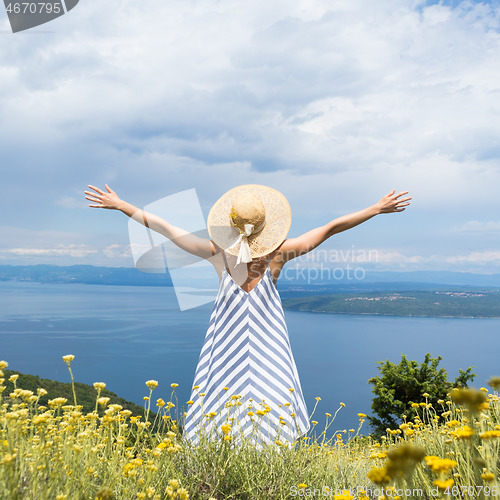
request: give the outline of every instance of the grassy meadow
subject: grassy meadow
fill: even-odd
[[[176,384],[172,384],[170,402],[154,397],[159,382],[147,380],[144,415],[136,415],[102,395],[106,384],[96,381],[94,409],[84,412],[74,391],[68,397],[56,397],[41,404],[46,392],[42,387],[34,391],[17,386],[18,375],[8,377],[14,389],[7,394],[4,372],[9,365],[0,360],[0,500],[50,500],[173,499],[234,500],[309,498],[329,498],[345,500],[432,498],[453,499],[493,498],[499,496],[500,418],[499,397],[500,377],[489,380],[490,388],[453,390],[447,399],[438,401],[439,412],[426,400],[412,403],[418,410],[418,417],[386,432],[379,440],[364,434],[365,415],[360,413],[357,429],[335,429],[335,414],[319,414],[317,407],[311,413],[311,432],[294,443],[282,442],[278,428],[274,444],[256,447],[251,436],[243,438],[238,435],[238,419],[230,416],[225,423],[200,436],[200,444],[196,446],[182,437],[183,414],[179,415],[175,394]],[[228,415],[250,415],[256,428],[269,410],[265,405],[243,401],[240,395],[232,395],[230,404],[236,412]],[[63,357],[73,379],[71,368],[72,354]],[[208,424],[216,415],[207,413],[205,420]]]

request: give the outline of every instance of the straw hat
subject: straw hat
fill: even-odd
[[[279,191],[263,185],[249,184],[235,187],[227,192],[214,204],[209,213],[207,223],[208,231],[213,241],[219,246],[233,255],[238,256],[237,265],[241,262],[249,262],[253,259],[269,254],[283,242],[290,228],[291,222],[291,211],[288,201]]]

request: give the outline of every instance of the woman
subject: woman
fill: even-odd
[[[220,277],[219,289],[196,371],[194,385],[184,427],[184,434],[196,444],[202,435],[221,435],[228,439],[249,436],[258,443],[271,443],[279,439],[283,442],[292,442],[309,430],[308,415],[290,345],[281,302],[276,283],[283,266],[289,261],[312,250],[333,235],[358,225],[379,214],[405,211],[411,197],[403,197],[407,191],[396,194],[394,189],[377,203],[360,211],[337,218],[296,238],[285,239],[291,224],[290,207],[285,197],[279,192],[266,186],[254,185],[239,186],[227,192],[215,204],[208,215],[207,226],[211,239],[200,238],[122,200],[105,184],[106,191],[90,185],[93,192],[84,191],[91,207],[115,209],[167,237],[183,250],[212,262]]]

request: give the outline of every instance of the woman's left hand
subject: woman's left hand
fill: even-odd
[[[392,190],[379,201],[375,206],[377,207],[378,213],[388,213],[399,212],[404,211],[406,206],[410,205],[409,200],[411,200],[411,197],[407,197],[399,199],[402,195],[408,194],[408,191],[398,193],[398,194],[394,196],[395,190]]]

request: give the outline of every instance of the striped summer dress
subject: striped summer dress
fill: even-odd
[[[240,435],[248,437],[257,444],[272,443],[279,439],[283,442],[292,442],[309,430],[308,412],[304,401],[299,378],[291,349],[280,296],[273,280],[269,265],[258,283],[250,292],[244,291],[234,280],[228,271],[226,257],[222,251],[225,264],[209,325],[196,370],[190,406],[185,420],[184,435],[196,445],[201,435],[219,439],[224,435],[229,435],[237,442]]]

